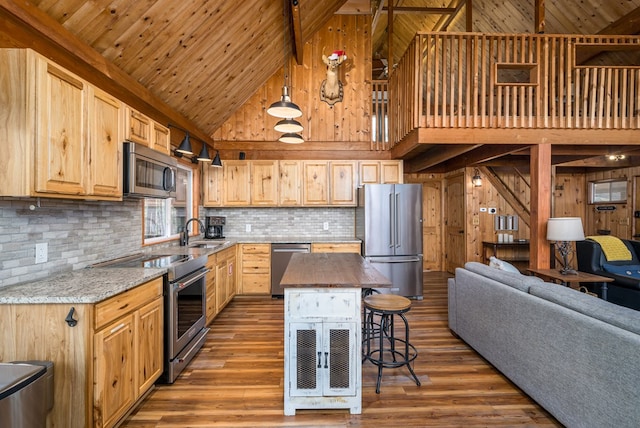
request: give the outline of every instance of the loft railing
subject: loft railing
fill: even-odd
[[[640,129],[640,36],[607,36],[508,34],[489,35],[474,33],[418,33],[390,77],[389,84],[390,141],[392,145],[402,140],[408,133],[417,128],[517,128],[560,129]]]
[[[389,150],[388,109],[388,80],[374,80],[371,85],[372,89],[372,117],[371,134],[372,138],[371,145],[371,150]]]

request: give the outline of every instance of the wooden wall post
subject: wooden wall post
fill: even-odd
[[[551,144],[545,143],[531,146],[530,160],[531,180],[531,214],[530,259],[529,266],[532,268],[549,268],[550,264],[550,247],[549,243],[546,239],[546,224],[548,219],[551,215],[551,198],[552,193],[551,184]]]

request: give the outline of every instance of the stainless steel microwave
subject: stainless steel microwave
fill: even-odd
[[[124,196],[128,197],[171,198],[176,196],[176,185],[177,161],[170,156],[156,151],[142,145],[127,141],[125,141],[123,149],[124,151],[123,173],[124,180],[123,184]]]

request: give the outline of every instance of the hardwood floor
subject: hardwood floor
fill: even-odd
[[[363,410],[361,415],[350,415],[348,410],[298,410],[295,416],[283,416],[283,301],[264,297],[238,297],[213,321],[205,346],[173,385],[158,385],[121,426],[130,428],[151,427],[448,427],[463,427],[563,426],[498,372],[466,344],[452,336],[447,326],[447,308],[446,273],[429,273],[425,276],[424,301],[412,301],[412,310],[407,314],[411,327],[411,340],[419,352],[414,368],[422,383],[421,388],[415,385],[406,368],[384,370],[380,395],[375,393],[377,370],[370,362],[363,365]]]

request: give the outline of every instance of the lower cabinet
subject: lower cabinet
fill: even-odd
[[[361,243],[311,243],[311,253],[355,253],[360,254],[361,250]]]
[[[0,304],[0,323],[10,334],[0,335],[0,361],[39,360],[48,360],[54,363],[54,405],[48,416],[47,426],[71,428],[102,427],[112,428],[130,411],[163,372],[163,281],[160,277],[96,304],[87,303],[69,304],[54,303],[46,304]],[[72,317],[75,322],[69,322]]]
[[[206,267],[209,271],[206,278],[206,287],[205,320],[206,318],[205,324],[207,325],[214,319],[217,314],[216,291],[216,274],[217,254],[212,254],[208,256],[208,260],[206,264]]]
[[[244,295],[265,295],[270,294],[271,270],[271,248],[270,244],[239,244],[239,256],[238,293]]]
[[[285,288],[284,300],[285,310],[285,358],[284,415],[294,415],[297,409],[348,408],[353,415],[361,413],[361,295],[361,288]]]
[[[236,246],[233,246],[217,253],[216,272],[215,276],[216,304],[216,312],[219,313],[231,300],[235,296],[236,288],[235,270],[236,258]]]

